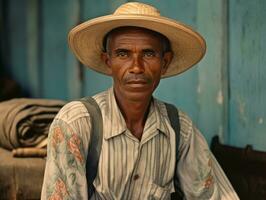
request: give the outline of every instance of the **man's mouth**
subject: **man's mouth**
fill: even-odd
[[[150,82],[148,77],[147,77],[143,74],[129,74],[125,77],[124,82],[128,87],[136,89],[143,89],[149,86],[149,82]]]
[[[133,79],[135,80],[130,80],[126,81],[126,84],[128,87],[137,89],[140,88],[138,89],[145,88],[147,85],[148,87],[147,82],[147,81],[142,79]]]
[[[140,79],[137,79],[133,80],[129,80],[128,79],[127,84],[145,84],[148,82],[146,80]]]

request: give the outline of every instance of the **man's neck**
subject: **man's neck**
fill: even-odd
[[[146,99],[141,99],[138,101],[128,101],[130,100],[124,98],[120,100],[119,96],[116,96],[116,101],[121,112],[125,120],[127,127],[135,137],[141,140],[145,124],[147,118],[152,97],[144,98]]]

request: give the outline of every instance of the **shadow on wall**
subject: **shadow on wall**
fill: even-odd
[[[0,101],[2,101],[14,98],[22,97],[22,92],[20,87],[14,80],[4,77],[0,77]]]

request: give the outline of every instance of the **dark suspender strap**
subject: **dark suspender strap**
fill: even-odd
[[[180,188],[180,184],[179,179],[177,173],[177,167],[179,151],[178,151],[180,135],[180,125],[179,116],[177,108],[173,105],[171,104],[165,103],[166,108],[169,120],[170,120],[171,125],[175,132],[176,144],[176,161],[175,168],[174,181],[175,193],[171,194],[171,199],[177,200],[182,199],[183,199],[184,195],[181,189]]]
[[[90,115],[91,123],[91,131],[90,142],[88,150],[88,154],[86,162],[86,174],[88,189],[88,197],[90,198],[92,195],[94,191],[93,182],[97,174],[98,168],[98,164],[101,151],[102,143],[102,134],[103,130],[102,119],[101,111],[96,101],[91,97],[85,97],[79,100],[84,104],[88,111]]]

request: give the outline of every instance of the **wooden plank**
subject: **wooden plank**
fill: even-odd
[[[67,78],[68,98],[69,99],[76,99],[81,97],[82,95],[82,78],[81,71],[82,71],[81,67],[79,63],[68,47],[67,46],[66,53],[66,62]],[[66,8],[66,15],[68,15],[66,22],[66,33],[70,30],[80,22],[81,13],[80,12],[80,1],[69,1]]]
[[[27,4],[26,21],[25,27],[26,27],[27,42],[26,49],[27,55],[26,60],[27,58],[27,64],[26,69],[29,79],[28,78],[29,83],[27,88],[30,92],[30,96],[33,97],[40,97],[41,95],[41,89],[40,68],[40,52],[39,47],[40,37],[39,31],[40,27],[39,26],[40,22],[39,11],[39,1],[33,0],[27,0]]]
[[[266,150],[265,139],[266,141],[266,111],[265,107],[266,91],[265,87],[266,77],[266,70],[265,66],[266,60],[266,36],[266,25],[265,21],[266,15],[266,1],[262,0],[248,1],[230,1],[230,16],[229,21],[230,35],[229,39],[230,49],[230,117],[230,143],[233,145],[243,147],[247,144],[253,145],[255,149]]]
[[[5,6],[6,6],[3,0],[0,0],[0,39],[1,37],[0,42],[0,78],[4,76],[6,76],[5,73],[5,69],[7,61],[6,62],[7,53],[6,55],[7,50],[6,46],[6,31],[4,31],[5,29],[6,18],[5,13],[6,15],[5,10],[6,9]]]
[[[29,77],[27,71],[27,32],[25,24],[26,24],[26,4],[22,1],[10,0],[7,7],[8,11],[7,10],[8,15],[7,22],[7,31],[9,35],[8,42],[7,42],[9,46],[9,50],[8,54],[9,54],[7,65],[8,65],[7,71],[10,75],[12,79],[16,80],[21,87],[25,95],[29,95],[28,86],[29,88]]]
[[[222,141],[227,142],[227,138],[228,128],[227,124],[228,116],[227,110],[228,88],[227,81],[228,77],[227,66],[227,0],[219,0],[215,1],[211,0],[206,0],[202,1],[198,1],[197,18],[198,31],[201,33],[206,40],[207,46],[207,52],[204,59],[200,63],[198,72],[199,80],[198,85],[199,121],[199,127],[203,132],[209,143],[214,135],[219,135]]]
[[[43,96],[49,98],[54,98],[67,99],[79,96],[79,89],[77,89],[77,94],[72,91],[79,87],[76,81],[80,81],[76,78],[78,73],[71,74],[70,67],[77,65],[73,61],[74,58],[69,57],[73,55],[69,51],[67,41],[67,37],[69,30],[76,22],[76,16],[78,11],[77,6],[78,1],[74,1],[70,0],[62,1],[63,0],[57,1],[48,0],[46,1],[42,1],[42,20],[43,18],[42,27],[42,31],[43,35],[42,40],[42,78]],[[73,85],[71,88],[71,81]]]

